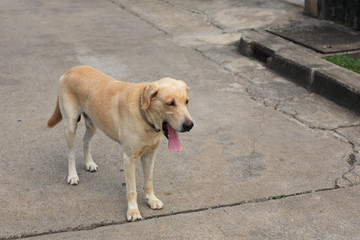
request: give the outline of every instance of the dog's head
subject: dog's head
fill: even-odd
[[[181,151],[181,145],[177,137],[177,132],[186,132],[191,130],[194,124],[190,115],[187,107],[190,99],[188,95],[188,86],[183,81],[170,78],[163,78],[161,80],[147,84],[142,91],[142,109],[147,111],[147,113],[150,117],[155,127],[163,130],[164,135],[169,139],[169,148],[174,151]]]

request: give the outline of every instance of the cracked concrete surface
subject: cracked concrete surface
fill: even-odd
[[[358,234],[357,217],[350,214],[358,209],[350,203],[359,197],[357,160],[359,123],[357,115],[299,87],[255,61],[241,56],[233,44],[245,26],[280,24],[301,16],[301,8],[286,1],[205,1],[132,1],[122,0],[102,1],[92,0],[77,2],[69,1],[31,1],[12,0],[0,2],[4,22],[0,22],[0,47],[4,54],[0,56],[0,65],[3,70],[0,76],[0,100],[2,140],[0,171],[1,177],[0,239],[30,237],[41,239],[116,239],[120,236],[146,235],[150,239],[188,238],[195,239],[243,238],[252,239],[274,238],[283,239],[293,236],[328,239],[345,239]],[[85,130],[81,122],[77,136],[79,186],[71,187],[66,184],[65,142],[61,125],[51,130],[46,129],[45,124],[54,107],[57,80],[68,68],[81,64],[89,64],[117,79],[135,82],[155,80],[167,76],[185,80],[190,87],[191,102],[190,109],[196,125],[192,132],[180,136],[183,146],[183,153],[175,154],[168,152],[165,140],[160,147],[155,168],[155,191],[165,205],[164,210],[154,211],[148,208],[142,190],[142,169],[137,165],[138,200],[140,210],[145,218],[143,222],[127,223],[125,218],[126,202],[121,148],[98,131],[92,143],[93,156],[99,167],[99,173],[88,173],[84,169],[80,140]],[[251,14],[240,20],[237,13],[230,10],[235,7],[239,10],[252,9],[270,22],[254,22]],[[335,210],[342,198],[346,198],[346,211],[340,212]],[[341,219],[339,226],[327,220],[328,217]],[[284,194],[286,199],[273,199]]]
[[[334,199],[334,191],[322,191],[310,194],[305,194],[277,200],[247,203],[236,206],[211,209],[201,211],[156,218],[134,224],[123,224],[98,228],[90,231],[58,234],[52,236],[52,239],[101,239],[105,237],[108,239],[127,238],[131,239],[136,235],[146,236],[152,239],[357,239],[360,233],[357,226],[357,216],[351,213],[359,211],[355,204],[343,209],[340,215],[338,210],[344,202],[353,201],[360,187],[355,188],[338,190],[344,197]],[[154,227],[158,227],[159,231],[152,235]],[[38,237],[39,240],[50,239],[47,237]],[[347,215],[350,219],[344,219],[343,214]]]
[[[318,95],[314,94],[309,94],[308,96],[301,98],[296,98],[291,101],[282,103],[276,109],[293,116],[306,125],[311,128],[315,128],[325,130],[335,130],[339,128],[343,128],[360,125],[360,120],[358,116],[349,110],[343,108],[330,101],[323,98]]]

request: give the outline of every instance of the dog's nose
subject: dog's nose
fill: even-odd
[[[188,120],[189,121],[185,121],[183,124],[183,131],[190,131],[194,125],[194,123],[192,121]]]

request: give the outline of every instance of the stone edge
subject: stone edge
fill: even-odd
[[[314,53],[312,54],[309,50],[305,51],[304,48],[291,42],[265,31],[264,29],[251,29],[243,32],[238,44],[239,52],[243,55],[251,58],[255,58],[265,63],[268,67],[285,76],[302,87],[319,94],[337,103],[357,112],[360,112],[360,74],[358,74],[335,65],[321,58]]]

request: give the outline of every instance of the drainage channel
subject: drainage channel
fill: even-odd
[[[273,56],[273,52],[272,54],[271,51],[265,49],[258,45],[254,44],[252,44],[251,49],[253,53],[253,57],[261,62],[266,63],[267,63],[268,59],[268,58]]]
[[[266,64],[269,58],[273,56],[273,53],[271,51],[264,48],[259,45],[255,44],[252,44],[251,48],[253,55],[254,58]]]

